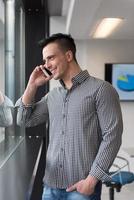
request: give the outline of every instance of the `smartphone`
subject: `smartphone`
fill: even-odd
[[[52,74],[47,68],[43,68],[43,70],[41,67],[41,69],[45,75],[46,76],[48,77],[52,75]]]

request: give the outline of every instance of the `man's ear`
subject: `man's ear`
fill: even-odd
[[[68,62],[71,62],[73,59],[73,54],[71,50],[68,50],[66,53],[66,57]]]

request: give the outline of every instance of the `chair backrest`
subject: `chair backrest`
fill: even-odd
[[[129,163],[127,159],[120,156],[117,156],[110,170],[110,175],[112,179],[112,182],[121,184],[122,185],[128,184],[133,182],[134,180],[134,173],[132,172],[130,172],[130,170]]]

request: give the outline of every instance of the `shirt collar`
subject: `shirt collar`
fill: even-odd
[[[84,70],[82,71],[74,77],[72,79],[73,86],[80,84],[86,80],[86,79],[90,77],[90,76],[87,70]],[[60,80],[61,85],[65,88],[65,84],[64,84],[63,80]]]

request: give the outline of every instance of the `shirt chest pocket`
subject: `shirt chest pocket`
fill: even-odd
[[[96,108],[94,99],[92,97],[88,96],[83,97],[79,96],[77,99],[77,100],[70,99],[70,101],[68,105],[68,114],[71,115],[72,115],[77,118],[78,115],[81,115],[81,117],[88,117],[94,113],[96,112]]]

